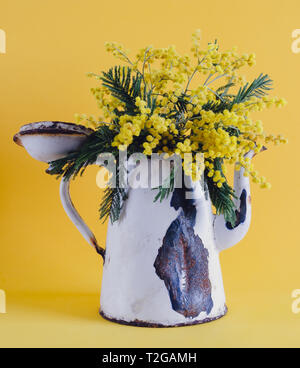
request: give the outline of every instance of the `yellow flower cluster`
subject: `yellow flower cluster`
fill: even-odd
[[[106,51],[112,53],[113,56],[118,58],[123,61],[127,62],[128,60],[127,54],[129,53],[129,50],[126,50],[122,45],[115,42],[106,42],[105,45]]]
[[[86,127],[94,129],[98,127],[99,126],[99,122],[103,119],[100,118],[98,119],[97,120],[95,116],[91,115],[89,116],[85,114],[75,114],[75,122],[76,124],[85,125]]]
[[[286,101],[275,97],[268,97],[263,94],[253,94],[244,100],[236,103],[227,91],[238,84],[244,84],[244,77],[237,73],[242,67],[255,65],[255,54],[238,55],[236,48],[221,53],[217,43],[212,43],[202,51],[200,47],[200,31],[193,33],[191,50],[193,57],[178,54],[174,46],[157,49],[151,46],[141,49],[137,54],[135,59],[131,60],[123,46],[115,43],[106,43],[106,50],[129,65],[142,79],[141,90],[148,93],[135,98],[136,114],[126,114],[126,105],[113,95],[110,89],[105,85],[91,90],[110,127],[116,134],[112,146],[123,150],[131,147],[148,155],[165,152],[166,156],[192,154],[192,161],[184,168],[186,173],[196,180],[206,167],[208,174],[220,188],[226,180],[220,171],[215,169],[214,160],[220,159],[225,163],[233,164],[238,162],[237,169],[243,167],[246,175],[251,176],[253,181],[266,188],[270,186],[264,177],[260,176],[251,163],[245,156],[252,149],[256,154],[272,141],[275,145],[288,142],[284,137],[267,134],[261,121],[253,121],[250,116],[251,112],[261,111],[266,108],[284,106]],[[94,126],[96,122],[94,118],[81,116],[79,122],[85,121]],[[204,154],[204,161],[201,165],[195,156],[200,152]],[[192,89],[192,79],[198,76],[197,85]],[[155,105],[149,104],[149,93],[151,102],[155,99]],[[215,89],[211,88],[213,82],[218,84]],[[224,83],[219,85],[223,77]],[[203,81],[199,79],[204,75]]]
[[[147,117],[146,115],[139,115],[134,117],[125,114],[120,117],[119,122],[119,133],[115,137],[114,141],[112,144],[113,147],[117,147],[121,150],[125,150],[133,142],[134,136],[138,137],[140,134],[142,129],[144,128]]]

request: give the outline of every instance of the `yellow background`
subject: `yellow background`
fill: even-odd
[[[300,55],[291,53],[292,31],[300,27],[300,0],[253,0],[249,2],[238,0],[217,1],[187,0],[116,1],[88,0],[0,0],[0,28],[5,30],[7,35],[7,54],[0,56],[0,117],[1,131],[0,160],[0,288],[7,292],[7,315],[0,315],[0,346],[167,347],[255,347],[300,347],[300,315],[291,313],[292,291],[300,288],[299,199],[299,144],[300,126],[299,119]],[[276,110],[261,114],[267,130],[288,136],[290,145],[272,148],[255,159],[257,167],[273,184],[272,191],[265,191],[253,186],[253,223],[247,237],[236,247],[223,253],[221,258],[229,309],[227,317],[215,323],[187,328],[160,330],[125,327],[106,322],[97,315],[102,268],[100,259],[81,237],[66,216],[59,201],[57,180],[43,173],[47,166],[32,159],[19,147],[12,142],[12,137],[23,123],[45,120],[73,121],[74,113],[97,113],[96,106],[88,90],[94,83],[85,77],[85,72],[105,70],[116,61],[104,52],[104,41],[118,41],[134,52],[139,48],[151,44],[161,48],[174,43],[181,52],[188,52],[191,33],[199,27],[203,33],[203,45],[217,37],[223,49],[237,45],[242,52],[256,52],[258,61],[256,68],[248,73],[248,77],[255,77],[261,72],[269,73],[275,81],[275,94],[286,98],[290,104],[283,110]],[[106,226],[98,222],[97,211],[101,193],[95,182],[97,168],[90,168],[86,176],[74,183],[72,191],[76,203],[87,223],[94,229],[101,244],[105,242]]]

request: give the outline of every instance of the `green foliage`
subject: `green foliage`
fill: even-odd
[[[79,150],[63,158],[50,163],[47,173],[68,179],[75,178],[78,174],[82,175],[88,165],[93,164],[101,153],[110,152],[115,155],[118,169],[118,149],[110,146],[118,131],[109,129],[108,125],[101,125],[95,132],[91,134]],[[157,96],[152,95],[152,91],[147,91],[141,72],[134,75],[130,67],[115,66],[101,76],[102,83],[112,94],[116,98],[125,105],[123,110],[116,110],[117,117],[123,114],[134,115],[140,113],[135,103],[137,97],[144,98],[152,114],[155,108]],[[216,90],[219,102],[209,102],[201,108],[207,111],[222,112],[227,109],[231,110],[234,104],[244,102],[253,97],[263,98],[271,89],[272,81],[267,75],[262,74],[251,83],[247,83],[235,96],[228,94],[229,89],[235,85],[230,82]],[[212,203],[216,209],[217,214],[223,214],[226,221],[234,225],[236,221],[235,205],[233,201],[234,191],[226,181],[220,189],[209,175],[206,169],[205,178]],[[127,198],[126,190],[118,187],[118,180],[119,174],[117,170],[117,188],[112,187],[111,182],[105,190],[99,210],[100,218],[105,221],[109,216],[113,223],[118,220],[124,203]],[[187,111],[187,97],[184,93],[178,99],[169,117],[175,121],[179,131],[185,127],[184,115]],[[156,188],[158,192],[153,201],[163,201],[174,191],[175,173],[174,167],[169,177],[162,186]],[[142,132],[130,148],[129,154],[139,150],[146,133]],[[220,159],[214,159],[214,170],[219,170],[225,178],[222,169],[222,163]],[[228,127],[227,131],[232,135],[239,136],[241,132],[235,127]],[[118,127],[118,117],[115,122]]]
[[[176,169],[172,168],[170,174],[171,175],[167,178],[165,180],[163,184],[157,188],[154,189],[159,191],[158,192],[154,200],[154,202],[157,202],[158,200],[161,202],[169,197],[170,194],[174,191],[175,181],[175,170]]]
[[[226,181],[220,189],[212,178],[208,177],[208,172],[206,169],[205,174],[205,178],[208,188],[211,200],[213,205],[216,209],[216,212],[218,215],[223,214],[226,221],[230,223],[234,226],[236,222],[236,218],[235,205],[232,198],[236,198],[233,190],[231,186],[230,187]],[[222,163],[220,159],[215,159],[214,164],[215,170],[221,171],[223,177],[225,177],[222,171]]]
[[[218,215],[223,214],[226,222],[229,222],[233,227],[236,222],[236,218],[235,205],[232,198],[236,198],[233,190],[231,186],[230,187],[226,181],[220,189],[213,180],[213,179],[207,176],[208,172],[206,169],[205,174],[205,181],[207,185],[212,203],[215,208]],[[170,174],[170,177],[166,178],[164,184],[155,189],[159,191],[156,196],[154,201],[157,202],[158,200],[161,202],[166,199],[170,196],[174,190],[175,182],[175,171],[173,167]],[[216,159],[213,161],[215,170],[219,170],[222,174],[223,177],[225,177],[222,171],[222,163],[220,159]]]
[[[99,209],[100,219],[104,222],[110,217],[112,224],[119,219],[121,211],[126,200],[128,198],[125,189],[117,187],[114,188],[109,185],[104,191],[104,195]]]
[[[226,96],[227,92],[231,87],[235,86],[235,83],[231,82],[230,82],[225,85],[220,87],[216,90],[217,94],[221,96],[222,97]]]
[[[102,85],[108,88],[114,97],[118,99],[125,104],[125,113],[129,115],[135,115],[138,110],[135,104],[137,97],[142,97],[141,86],[143,77],[139,74],[135,75],[132,75],[132,69],[129,67],[124,67],[116,66],[110,69],[107,73],[103,71],[103,76],[101,77]]]
[[[246,101],[253,97],[261,98],[268,94],[268,93],[272,88],[273,81],[270,79],[268,75],[264,75],[262,74],[252,82],[252,84],[247,83],[244,87],[240,88],[232,103],[233,104],[241,103]]]
[[[118,150],[112,151],[111,143],[113,140],[116,133],[112,131],[105,125],[98,128],[95,132],[90,135],[79,151],[72,153],[64,158],[51,162],[47,173],[51,175],[56,175],[58,178],[63,177],[66,179],[75,178],[78,174],[82,175],[89,164],[94,164],[99,154],[108,152],[112,152],[115,156],[118,160]],[[110,216],[112,222],[117,221],[119,217],[123,204],[127,197],[125,190],[120,188],[113,188],[109,182],[109,186],[105,189],[103,198],[99,208],[100,219],[106,220]]]
[[[261,74],[259,77],[254,80],[251,84],[247,83],[244,87],[241,87],[236,95],[229,94],[227,93],[230,88],[234,86],[234,83],[231,82],[221,87],[216,91],[219,97],[218,103],[214,102],[209,102],[202,108],[207,111],[212,111],[215,113],[219,113],[225,110],[231,111],[234,104],[242,103],[247,101],[252,97],[263,98],[272,89],[272,85],[273,81],[266,75]]]
[[[100,218],[104,223],[109,217],[112,223],[116,222],[119,218],[124,204],[128,197],[127,194],[127,190],[118,186],[119,180],[119,171],[117,166],[116,174],[116,178],[111,177],[107,187],[104,191],[104,194],[100,206],[99,210]],[[116,155],[116,162],[118,166],[118,158]],[[112,184],[116,184],[115,186]]]
[[[99,154],[106,152],[112,152],[111,142],[112,142],[116,133],[110,130],[107,125],[102,125],[93,133],[88,137],[86,141],[81,147],[79,151],[72,153],[65,157],[55,161],[51,162],[47,173],[51,175],[55,175],[59,177],[63,176],[65,178],[70,179],[71,177],[75,178],[78,174],[82,175],[88,165],[93,164],[96,160]]]

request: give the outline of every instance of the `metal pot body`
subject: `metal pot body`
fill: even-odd
[[[130,189],[124,210],[118,222],[109,224],[106,243],[106,252],[103,275],[101,298],[101,313],[105,318],[121,323],[141,326],[168,327],[203,323],[217,319],[226,314],[225,298],[218,252],[215,241],[213,227],[213,217],[210,200],[200,183],[195,183],[193,190],[177,189],[164,201],[154,203],[154,192],[150,189]]]

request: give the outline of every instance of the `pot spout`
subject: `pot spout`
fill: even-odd
[[[79,149],[93,131],[92,129],[85,128],[84,126],[76,125],[71,123],[47,121],[40,122],[23,125],[19,132],[14,137],[14,142],[26,149],[30,156],[37,160],[48,163],[64,157],[73,152]]]

